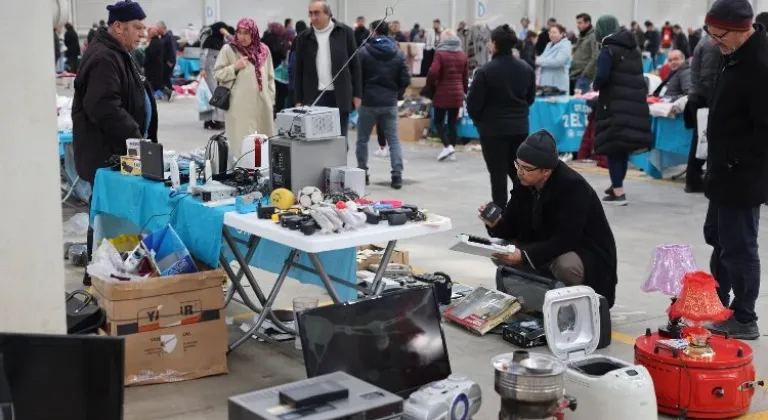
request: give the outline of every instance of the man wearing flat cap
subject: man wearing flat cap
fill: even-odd
[[[80,68],[74,82],[75,88],[72,113],[74,157],[77,172],[81,180],[93,185],[97,169],[110,166],[108,162],[112,156],[121,156],[127,154],[126,139],[135,138],[151,139],[156,142],[158,122],[156,105],[150,87],[132,59],[131,52],[136,49],[145,30],[143,20],[147,17],[139,4],[130,0],[126,0],[107,7],[109,16],[106,29],[99,29],[83,55]],[[89,256],[92,245],[92,231],[89,229]],[[90,282],[87,275],[83,283]]]
[[[710,202],[704,227],[705,241],[714,248],[709,267],[719,284],[718,293],[723,304],[734,311],[735,316],[711,329],[739,339],[757,339],[759,335],[755,306],[760,286],[760,263],[758,251],[758,233],[761,206],[768,201],[768,99],[768,37],[762,24],[753,24],[753,10],[748,0],[716,0],[707,14],[704,28],[723,55],[719,75],[712,93],[707,130],[708,146],[707,173],[705,177],[705,193]]]
[[[612,307],[614,303],[617,280],[617,252],[613,234],[605,215],[602,204],[596,192],[580,174],[559,160],[555,139],[547,130],[541,130],[530,135],[518,149],[515,164],[520,184],[516,184],[511,192],[511,197],[500,220],[494,223],[483,220],[491,236],[510,242],[517,247],[513,254],[495,254],[494,257],[499,263],[559,280],[568,286],[587,285],[606,298]],[[503,293],[506,285],[496,284]]]

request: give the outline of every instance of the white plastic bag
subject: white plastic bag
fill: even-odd
[[[697,109],[697,120],[698,140],[696,152],[696,158],[702,160],[706,160],[708,156],[708,147],[707,130],[709,109],[707,108]]]
[[[200,79],[195,95],[197,100],[198,106],[198,112],[203,113],[211,111],[214,108],[209,104],[212,94],[208,86],[206,81],[204,79]]]

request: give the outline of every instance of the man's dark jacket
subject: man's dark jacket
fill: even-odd
[[[705,180],[705,194],[711,201],[723,206],[740,207],[756,207],[768,201],[768,117],[768,37],[763,26],[755,24],[756,32],[734,53],[723,57],[723,68],[717,80],[709,111],[707,136],[708,144],[707,172]]]
[[[314,102],[320,92],[316,63],[318,45],[314,28],[310,27],[296,38],[295,93],[296,102],[308,105]],[[362,97],[362,78],[359,57],[355,56],[337,78],[333,84],[336,102],[340,112],[351,112],[353,107],[352,101],[353,97]],[[334,20],[334,26],[330,35],[330,41],[332,72],[334,76],[339,73],[343,66],[356,50],[356,43],[353,30],[348,26]]]
[[[81,65],[75,81],[75,91],[72,114],[73,124],[73,141],[76,170],[82,180],[93,183],[97,169],[108,165],[107,161],[113,155],[123,155],[127,153],[125,140],[131,138],[143,138],[146,120],[145,103],[145,91],[149,94],[152,109],[148,137],[157,142],[157,108],[152,94],[147,84],[143,81],[128,52],[105,30],[99,30],[83,55]]]
[[[362,105],[372,107],[389,107],[396,106],[400,92],[404,91],[410,84],[410,74],[404,52],[398,48],[393,40],[385,36],[377,36],[370,39],[366,45],[361,49],[359,55],[362,72],[363,86]]]
[[[692,81],[691,90],[689,93],[689,102],[695,102],[698,108],[707,108],[709,104],[721,66],[722,56],[718,46],[711,43],[709,36],[705,35],[701,39],[693,53],[693,58],[691,64],[691,77]]]
[[[510,55],[504,55],[496,54],[492,60],[476,71],[466,100],[468,114],[473,121],[482,137],[529,134],[529,107],[535,102],[536,87],[534,70],[525,62]]]
[[[359,26],[354,29],[354,34],[356,42],[356,44],[358,47],[363,44],[364,41],[370,37],[371,33],[368,29],[363,26]]]
[[[523,254],[523,263],[537,270],[542,270],[557,257],[568,252],[574,252],[581,258],[585,271],[585,284],[607,299],[612,307],[615,300],[615,290],[617,282],[617,251],[613,234],[605,215],[602,204],[595,191],[581,175],[563,163],[559,163],[541,191],[520,185],[515,186],[501,220],[495,227],[488,229],[490,236],[515,242]]]
[[[169,30],[162,36],[163,52],[164,61],[173,65],[175,65],[177,61],[177,42],[174,35],[172,31]]]

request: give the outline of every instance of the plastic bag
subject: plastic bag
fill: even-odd
[[[212,94],[205,80],[200,80],[200,81],[195,94],[198,106],[198,112],[203,113],[211,111],[213,108],[209,103],[211,99]]]
[[[704,108],[697,110],[697,119],[698,141],[696,151],[696,158],[702,160],[706,160],[708,156],[708,146],[707,131],[709,108]]]
[[[142,242],[148,251],[152,254],[155,266],[161,276],[170,276],[182,274],[194,273],[198,271],[188,250],[173,228],[169,224],[142,239]]]

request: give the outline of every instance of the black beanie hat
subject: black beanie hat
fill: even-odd
[[[517,158],[538,168],[543,169],[553,169],[559,164],[559,157],[555,140],[553,136],[549,131],[542,129],[528,136],[524,142],[520,146],[517,151]]]
[[[109,13],[107,25],[111,25],[115,22],[127,22],[135,20],[142,20],[146,19],[146,14],[138,3],[131,0],[122,0],[124,1],[119,1],[115,4],[106,7]]]
[[[736,31],[747,31],[752,25],[754,15],[752,7],[749,0],[716,0],[713,4],[706,16],[705,21],[707,25],[727,30]]]

